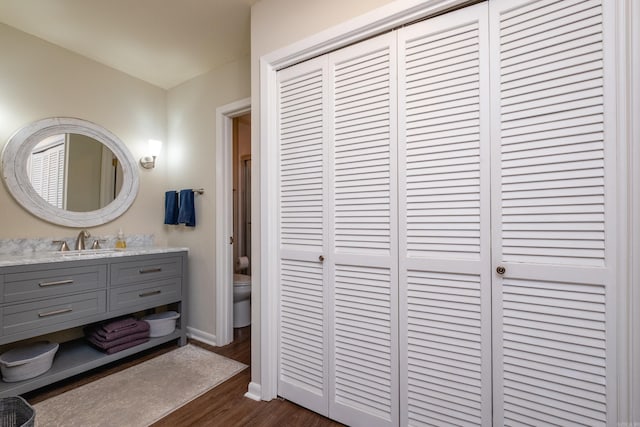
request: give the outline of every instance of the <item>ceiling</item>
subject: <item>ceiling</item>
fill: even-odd
[[[170,88],[219,66],[250,53],[250,7],[259,0],[0,0],[0,22],[35,36],[165,89]]]

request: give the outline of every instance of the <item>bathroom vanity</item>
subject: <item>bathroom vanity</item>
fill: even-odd
[[[0,345],[11,343],[135,313],[160,311],[168,305],[180,314],[175,331],[169,335],[153,338],[143,344],[109,355],[92,347],[82,338],[61,344],[50,370],[38,377],[15,383],[0,382],[0,397],[21,394],[97,367],[169,341],[177,340],[180,346],[186,344],[186,314],[187,252],[186,248],[146,248],[140,249],[64,252],[15,257],[0,257]]]

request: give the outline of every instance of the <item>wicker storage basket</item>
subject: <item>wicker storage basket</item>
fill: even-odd
[[[14,396],[14,397],[0,398],[0,427],[33,427],[35,419],[35,411],[32,406],[27,403],[24,399],[18,396]]]

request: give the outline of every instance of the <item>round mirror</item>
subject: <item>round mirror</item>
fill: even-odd
[[[74,118],[48,118],[29,124],[13,135],[5,146],[2,155],[2,170],[5,184],[12,195],[22,206],[34,215],[53,223],[75,227],[87,227],[103,224],[113,220],[124,213],[132,204],[137,194],[138,182],[136,163],[126,146],[111,132],[91,122]]]

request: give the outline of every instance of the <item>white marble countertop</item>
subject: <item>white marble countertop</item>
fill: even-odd
[[[16,255],[12,254],[0,254],[0,267],[24,265],[56,262],[75,261],[83,259],[94,259],[123,257],[136,255],[157,254],[188,251],[188,248],[178,247],[133,247],[124,249],[88,249],[80,251],[74,250],[65,252],[55,251],[37,251],[27,254]]]

